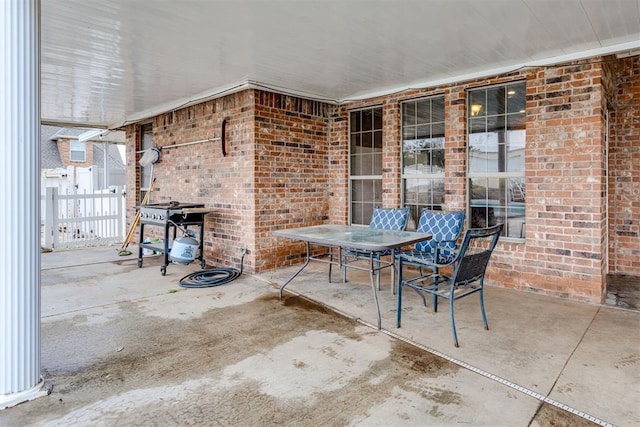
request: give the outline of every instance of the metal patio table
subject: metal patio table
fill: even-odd
[[[376,309],[378,330],[381,328],[381,317],[374,277],[375,273],[379,270],[390,267],[395,269],[395,252],[404,246],[431,238],[431,234],[406,231],[396,231],[376,229],[364,226],[353,226],[328,224],[273,231],[274,236],[304,241],[306,248],[306,259],[304,263],[280,288],[280,299],[284,289],[312,260],[359,270],[369,271],[371,285]],[[346,249],[354,249],[358,251],[369,252],[368,267],[364,267],[355,263],[343,262],[342,251]],[[391,251],[391,262],[374,260],[376,253],[386,252]],[[315,255],[311,253],[311,244],[330,248],[329,252]],[[333,248],[338,248],[337,262],[333,256]]]

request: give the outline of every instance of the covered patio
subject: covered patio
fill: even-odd
[[[375,313],[367,274],[349,273],[349,283],[328,283],[326,265],[311,264],[289,287],[280,303],[277,289],[297,268],[283,268],[259,275],[245,275],[224,286],[188,290],[178,286],[178,280],[198,267],[170,264],[166,276],[161,276],[159,255],[146,258],[144,268],[137,268],[135,256],[121,257],[115,247],[46,253],[42,254],[42,362],[49,395],[0,412],[1,425],[434,425],[538,426],[638,425],[640,400],[637,332],[640,321],[639,311],[589,304],[491,287],[485,291],[490,331],[483,330],[476,297],[460,300],[456,308],[460,348],[453,347],[446,305],[436,314],[421,306],[420,298],[411,291],[406,294],[402,329],[395,328],[395,298],[389,290],[389,274],[383,275],[380,296],[383,320],[381,333],[375,327]]]
[[[460,315],[461,352],[502,349],[528,369],[536,366],[523,354],[535,337],[537,346],[560,347],[563,355],[545,365],[545,377],[528,382],[517,375],[519,365],[484,366],[485,359],[467,360],[473,373],[533,398],[525,423],[540,415],[539,402],[557,409],[555,395],[573,393],[572,377],[562,390],[556,387],[576,356],[590,330],[609,309],[602,306],[607,273],[638,274],[638,97],[640,61],[640,4],[637,0],[567,1],[432,1],[428,2],[282,1],[161,1],[154,5],[132,1],[8,0],[0,8],[3,25],[2,92],[7,94],[0,113],[0,126],[4,146],[2,190],[4,253],[0,294],[0,409],[44,395],[51,365],[75,374],[107,352],[87,350],[82,333],[69,342],[66,332],[88,319],[110,326],[122,307],[165,294],[154,288],[170,282],[149,280],[146,268],[138,271],[124,259],[82,264],[76,254],[80,274],[67,281],[64,267],[41,271],[39,239],[39,125],[45,124],[125,130],[128,157],[126,202],[130,224],[145,193],[152,193],[155,202],[188,201],[214,209],[203,240],[205,258],[210,264],[235,265],[245,250],[247,273],[277,283],[290,265],[300,261],[300,249],[280,246],[271,232],[284,227],[328,222],[366,224],[365,213],[353,221],[360,205],[399,206],[408,202],[404,157],[406,142],[415,138],[441,140],[446,154],[430,179],[440,199],[414,205],[414,211],[429,204],[441,209],[467,209],[473,227],[472,190],[486,189],[482,198],[487,222],[506,209],[488,206],[496,188],[506,198],[506,178],[526,185],[526,209],[517,204],[515,231],[502,243],[490,278],[522,293],[495,288],[492,294],[508,296],[488,311],[491,328],[503,325],[502,343],[466,331]],[[495,176],[466,168],[471,156],[469,127],[479,110],[485,125],[478,134],[514,132],[528,136],[522,152],[512,151],[518,171],[498,170]],[[336,298],[346,291],[324,286],[298,287],[312,282],[299,281],[291,289],[368,324],[368,292]],[[437,328],[443,339],[423,341],[421,325],[409,303],[405,326],[399,331],[389,327],[394,305],[388,301],[382,318],[387,336],[398,331],[457,366],[463,360],[445,353],[445,328]],[[162,339],[164,330],[151,321],[136,331],[132,317],[104,337],[126,333],[139,355],[146,339]],[[51,342],[66,344],[54,351],[40,350],[46,327],[72,316]],[[488,127],[490,106],[501,106],[493,117],[517,116],[513,129]],[[85,299],[114,312],[80,314],[87,280],[96,281]],[[167,148],[157,168],[139,164],[145,150]],[[616,369],[637,365],[637,355],[616,347]],[[503,93],[500,103],[473,104],[472,97]],[[588,354],[583,364],[597,365],[611,345]],[[434,116],[418,113],[417,102],[443,106]],[[352,170],[353,154],[365,146],[361,161],[372,170]],[[171,369],[167,365],[149,374],[160,381],[172,381]],[[619,393],[636,403],[633,385],[621,380]],[[557,328],[570,328],[564,342],[554,345]],[[186,352],[198,337],[186,343],[177,331],[174,335]],[[512,203],[525,203],[525,193],[514,191]],[[526,334],[509,327],[542,325]],[[132,274],[113,279],[114,265]],[[151,295],[131,292],[146,285],[156,290]],[[570,316],[574,307],[587,307],[587,314]],[[1,415],[9,420],[23,409],[17,408]],[[192,291],[167,293],[179,297],[197,295]],[[506,102],[513,85],[514,111]],[[542,305],[523,317],[540,296]],[[428,316],[435,326],[447,316]],[[44,282],[52,277],[54,299]],[[356,132],[358,122],[376,124]],[[574,300],[557,301],[530,292]],[[171,341],[152,347],[163,353]],[[61,305],[52,311],[40,300]],[[372,417],[368,410],[360,408],[357,416]],[[93,276],[105,262],[112,268]],[[352,191],[366,180],[367,191]],[[162,304],[153,318],[167,314]],[[114,288],[118,297],[100,294]],[[593,346],[605,345],[600,333]],[[245,328],[233,339],[255,331]],[[59,285],[72,287],[58,296]],[[637,339],[624,343],[637,350]],[[472,401],[465,408],[475,417]],[[309,410],[309,418],[325,412]],[[314,295],[317,288],[332,294]],[[151,175],[159,184],[151,190]],[[277,319],[263,327],[278,327]],[[116,347],[121,357],[127,346]]]

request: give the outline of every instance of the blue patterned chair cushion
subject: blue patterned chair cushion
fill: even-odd
[[[403,231],[406,228],[409,216],[409,208],[385,208],[375,207],[370,222],[370,227],[375,229]],[[364,256],[369,255],[367,251],[348,250],[346,255],[353,255]],[[392,254],[391,249],[386,251],[377,252],[377,256],[382,256]]]
[[[416,250],[408,250],[401,253],[402,259],[409,263],[426,264],[439,264],[443,265],[452,263],[455,259],[457,254],[455,250],[444,248],[440,248],[435,252],[424,252]],[[433,258],[437,257],[437,261]]]
[[[441,212],[435,211],[423,210],[421,214],[417,230],[419,232],[428,233],[432,233],[432,239],[415,243],[415,251],[420,252],[433,253],[436,245],[443,249],[455,249],[459,237],[463,227],[465,215],[464,211]]]
[[[370,223],[370,228],[389,230],[404,230],[406,227],[409,215],[409,208],[385,208],[375,207]]]

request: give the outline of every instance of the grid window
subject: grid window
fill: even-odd
[[[70,140],[70,161],[77,162],[86,162],[86,143],[75,140]]]
[[[445,131],[444,96],[408,101],[402,103],[402,155],[403,205],[410,208],[410,220],[407,228],[412,230],[416,227],[421,209],[441,210],[444,203]]]
[[[525,112],[526,102],[524,81],[510,84],[490,87],[468,91],[468,148],[467,157],[469,188],[469,204],[471,227],[485,227],[501,223],[505,224],[503,233],[506,237],[524,238],[525,225],[525,159],[526,129]]]
[[[139,155],[142,156],[149,149],[153,147],[153,132],[152,124],[145,124],[140,127],[140,148]],[[144,166],[140,165],[140,175],[141,179],[140,184],[140,200],[143,200],[146,193],[149,189],[151,182],[153,165]]]
[[[378,107],[350,112],[350,189],[351,224],[369,224],[374,206],[382,204],[382,108]]]

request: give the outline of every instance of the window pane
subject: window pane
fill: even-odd
[[[414,149],[408,149],[407,146],[408,145],[405,141],[402,155],[403,157],[403,173],[407,173],[417,170],[417,151]]]
[[[404,205],[411,208],[411,220],[407,227],[410,230],[415,230],[419,217],[420,210],[425,208],[431,210],[442,210],[444,203],[444,179],[435,178],[433,179],[422,178],[420,179],[406,179],[404,182],[403,195],[404,193]]]
[[[74,161],[81,162],[85,161],[85,157],[83,152],[73,151],[71,151],[70,154],[70,161]]]
[[[469,92],[469,101],[468,116],[473,117],[482,117],[486,115],[486,94],[484,90],[480,90],[476,91]]]
[[[507,165],[506,170],[510,172],[520,172],[524,173],[525,169],[525,139],[526,135],[524,130],[519,130],[515,131],[511,131],[507,132]]]
[[[431,127],[428,123],[427,125],[420,125],[416,127],[417,138],[422,139],[431,137]]]
[[[487,95],[487,115],[491,116],[496,115],[501,115],[506,112],[505,103],[505,86],[499,86],[486,89]]]
[[[416,128],[413,126],[409,127],[406,127],[402,129],[403,140],[411,140],[416,138]]]
[[[365,225],[370,223],[374,208],[374,204],[372,203],[363,203],[362,206],[362,215],[361,222],[358,224],[362,224]]]
[[[507,130],[526,130],[526,117],[524,113],[520,113],[507,116]]]
[[[407,102],[403,104],[403,126],[413,125],[416,123],[415,114],[415,102]]]
[[[489,191],[487,179],[479,178],[469,179],[470,197],[471,223],[471,228],[483,228],[489,226],[491,222],[494,222],[493,211],[489,209],[489,200],[488,195]]]
[[[431,113],[431,122],[445,122],[445,118],[444,97],[432,98]]]
[[[525,185],[524,178],[510,178],[508,181],[509,189],[510,193],[509,202],[524,202],[526,197]]]
[[[506,112],[510,114],[515,113],[519,113],[524,112],[526,106],[526,102],[525,83],[519,83],[507,86],[507,107]]]
[[[355,154],[361,154],[363,150],[362,151],[361,135],[358,133],[352,133],[350,136],[350,151],[352,155]]]
[[[140,145],[142,150],[146,150],[153,147],[153,129],[152,124],[148,123],[141,126],[140,128],[141,138]],[[140,166],[141,178],[140,186],[141,194],[141,198],[146,192],[145,190],[149,188],[151,183],[152,165],[147,166]]]
[[[373,117],[372,119],[373,114],[371,110],[365,110],[361,112],[362,118],[362,127],[361,131],[369,131],[373,129]]]
[[[352,176],[363,175],[361,161],[361,156],[357,156],[354,155],[350,156],[350,172]]]
[[[508,184],[508,191],[506,223],[507,230],[505,232],[506,237],[524,238],[525,226],[525,206],[526,194],[524,184],[524,178],[512,178],[507,180]]]
[[[471,227],[486,227],[502,223],[504,226],[503,234],[508,237],[523,238],[524,222],[524,202],[512,202],[505,198],[506,179],[491,179],[473,179],[472,195],[471,204]]]
[[[431,154],[431,173],[444,173],[445,161],[444,138],[435,138],[430,140],[432,147]]]
[[[372,168],[372,175],[382,175],[382,154],[381,152],[379,153],[374,153],[372,157],[373,157]]]
[[[430,98],[425,100],[420,100],[416,102],[416,114],[417,118],[416,120],[416,124],[420,124],[429,123],[432,121],[431,116],[431,102]]]
[[[483,116],[482,118],[477,118],[471,119],[469,125],[469,129],[470,133],[479,133],[486,132],[486,120]]]
[[[405,180],[404,197],[405,195],[405,205],[416,205],[427,206],[442,205],[444,202],[444,179],[433,179],[421,178],[419,179],[409,179]]]
[[[372,149],[372,143],[373,145],[372,138],[372,133],[370,132],[366,132],[361,135],[361,137],[363,153],[371,153]]]
[[[431,127],[431,134],[432,138],[440,138],[444,141],[445,132],[445,128],[444,123],[436,123],[438,124],[433,124]]]
[[[351,223],[354,224],[364,224],[363,219],[362,204],[360,203],[352,203],[351,212]]]
[[[382,152],[382,131],[375,131],[373,135],[373,147],[375,152]]]
[[[360,111],[354,111],[356,112],[351,112],[350,117],[350,131],[353,132],[357,132],[361,131],[361,125],[360,121],[361,117]]]
[[[469,172],[485,173],[489,170],[488,147],[492,134],[488,133],[477,133],[469,135],[468,162],[468,166]]]
[[[372,129],[382,129],[382,109],[378,108],[372,110],[374,120]]]
[[[85,143],[83,142],[78,141],[74,140],[71,140],[70,143],[70,149],[73,151],[79,151],[84,152],[85,150]]]
[[[498,116],[495,116],[487,118],[487,131],[493,131],[500,132],[505,130],[506,124],[506,116],[502,115]]]
[[[351,183],[351,197],[352,201],[357,202],[361,202],[362,200],[363,186],[363,180],[352,180]]]
[[[361,170],[361,175],[373,175],[375,158],[373,154],[367,154],[361,156],[362,169]]]

